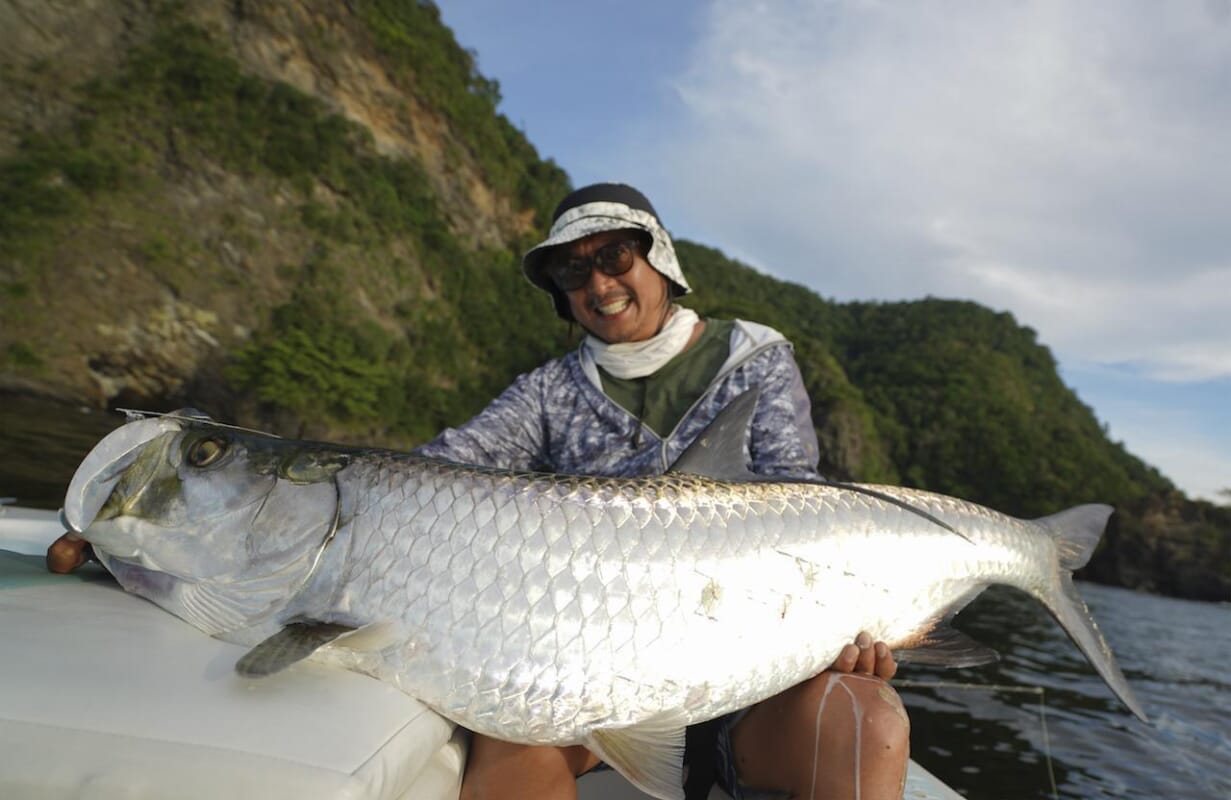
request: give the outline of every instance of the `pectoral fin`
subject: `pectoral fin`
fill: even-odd
[[[356,630],[353,626],[306,620],[288,623],[282,630],[266,639],[240,658],[235,667],[237,673],[246,677],[261,677],[276,673],[305,658],[321,647]]]
[[[930,631],[904,644],[901,649],[895,649],[894,656],[899,663],[910,663],[959,668],[981,665],[997,661],[999,657],[995,651],[981,644],[965,634],[949,626],[948,622],[942,622]]]
[[[595,730],[586,741],[587,747],[642,791],[662,800],[683,800],[683,757],[685,741],[685,718],[678,712],[668,712],[629,727]]]

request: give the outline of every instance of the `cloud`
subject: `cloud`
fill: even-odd
[[[1016,315],[1062,355],[1095,363],[1127,364],[1159,380],[1192,381],[1231,375],[1231,112],[1231,2],[1203,2],[876,2],[872,0],[755,3],[721,0],[710,5],[684,72],[671,81],[676,101],[666,118],[655,120],[661,205],[687,210],[685,221],[738,257],[836,298],[898,299],[929,295],[970,298]]]

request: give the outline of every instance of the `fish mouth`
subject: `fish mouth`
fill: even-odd
[[[140,534],[130,530],[117,519],[104,519],[105,512],[93,521],[81,535],[92,545],[96,557],[119,579],[118,570],[122,571],[127,576],[149,573],[164,573],[176,577],[181,577],[153,558],[142,548]]]
[[[96,518],[125,472],[139,456],[145,444],[165,433],[182,430],[180,423],[172,417],[157,417],[130,422],[113,431],[101,440],[87,455],[74,474],[66,493],[62,517],[71,531],[81,535]]]

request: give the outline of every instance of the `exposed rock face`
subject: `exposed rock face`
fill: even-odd
[[[121,401],[126,396],[141,398],[177,396],[193,376],[195,367],[221,346],[214,333],[219,325],[218,315],[210,310],[197,308],[168,296],[163,306],[153,308],[143,320],[130,320],[126,325],[98,324],[97,330],[102,347],[100,353],[89,361],[88,369],[98,388],[98,396]]]
[[[478,246],[496,247],[528,229],[527,221],[508,199],[496,195],[472,162],[447,156],[455,137],[446,121],[417,97],[413,76],[393,69],[379,56],[365,27],[357,21],[348,3],[313,0],[290,0],[276,3],[242,2],[202,2],[190,4],[194,16],[207,27],[219,30],[234,48],[234,54],[247,69],[268,80],[284,82],[305,93],[325,101],[331,109],[368,129],[382,155],[418,159],[425,167],[444,206],[451,225]]]

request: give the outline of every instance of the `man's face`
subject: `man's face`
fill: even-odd
[[[579,288],[565,293],[574,319],[591,334],[610,344],[647,340],[658,332],[670,303],[667,280],[646,261],[638,249],[634,254],[632,267],[622,275],[610,276],[598,269],[592,269],[588,281]],[[570,257],[589,257],[602,246],[631,238],[630,232],[617,230],[597,233],[564,246]]]

